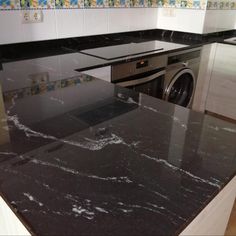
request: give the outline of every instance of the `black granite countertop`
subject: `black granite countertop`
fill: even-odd
[[[79,53],[82,50],[117,45],[146,42],[154,40],[159,40],[160,42],[176,44],[176,46],[158,53],[159,55],[181,50],[183,50],[182,44],[185,49],[189,49],[202,46],[206,44],[217,42],[228,43],[223,40],[232,37],[236,35],[235,30],[232,30],[207,34],[198,34],[182,32],[157,29],[152,30],[136,31],[104,35],[92,36],[87,36],[75,38],[62,39],[43,41],[23,43],[4,45],[0,45],[0,71],[1,69],[1,63],[13,62],[15,61],[39,58],[46,57],[61,56],[65,58],[65,61],[70,61],[67,63],[72,63],[78,71],[82,71],[119,63],[146,57],[156,54],[155,52],[142,55],[130,56],[121,59],[111,60],[106,60]],[[69,59],[73,57],[73,61]]]
[[[3,64],[3,69],[0,73],[1,90],[0,103],[0,194],[32,233],[38,235],[132,235],[178,235],[236,174],[236,126],[212,117],[141,94],[114,85],[74,71],[74,65],[62,63],[69,54]],[[77,63],[74,57],[69,61]]]
[[[151,56],[161,55],[178,51],[185,50],[201,46],[203,45],[198,43],[193,43],[189,45],[185,44],[181,44],[173,42],[168,42],[163,39],[156,41],[163,49],[160,51],[155,51],[144,53],[137,55],[130,55],[120,58],[109,60],[104,59],[96,57],[82,53],[76,49],[63,48],[64,52],[63,50],[60,54],[55,53],[56,55],[51,54],[47,55],[45,57],[27,58],[24,60],[29,62],[29,64],[38,63],[38,61],[43,60],[47,57],[51,61],[57,61],[59,60],[66,71],[76,70],[76,71],[80,72],[101,67],[113,65],[143,58],[147,58]],[[13,62],[18,62],[23,60],[16,60],[12,59],[10,60],[6,60],[2,63],[6,65],[8,64],[12,65]],[[123,47],[123,43],[116,46],[119,51],[119,46]],[[147,39],[143,42],[147,42],[151,41],[154,42],[153,40]],[[99,47],[98,49],[103,49],[103,47]],[[139,46],[139,43],[134,43]],[[98,50],[96,48],[93,50]]]

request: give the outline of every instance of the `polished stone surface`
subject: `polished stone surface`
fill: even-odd
[[[25,224],[34,234],[43,235],[175,235],[181,232],[194,218],[236,174],[236,125],[146,96],[76,72],[68,65],[62,64],[59,56],[4,64],[0,72],[1,92],[4,102],[0,98],[0,191],[2,196]]]
[[[175,49],[180,49],[184,48],[189,45],[171,43],[158,40],[152,40],[147,42],[137,43],[131,42],[131,43],[113,46],[102,47],[84,50],[80,51],[82,53],[99,58],[107,60],[121,59],[124,58],[140,55],[148,53],[154,53],[156,54],[160,52],[167,51]]]

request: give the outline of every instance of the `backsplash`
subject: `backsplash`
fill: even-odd
[[[201,9],[230,9],[236,10],[236,0],[176,0],[0,0],[0,10],[10,10],[33,9],[57,9],[90,8],[133,8],[138,7],[136,8],[147,7],[167,7],[178,8]]]
[[[208,0],[207,3],[207,9],[214,10],[228,10],[226,9],[236,10],[236,1],[234,0]]]
[[[206,0],[0,0],[0,10],[10,10],[33,9],[57,9],[90,8],[146,8],[166,7],[179,8],[202,9],[206,9]],[[227,3],[223,5],[228,5]],[[236,0],[235,1],[236,4]]]

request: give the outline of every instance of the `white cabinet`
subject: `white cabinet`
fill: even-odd
[[[207,98],[206,103],[206,110],[236,120],[236,46],[232,45],[222,44],[218,44],[216,50],[215,58],[212,71],[209,89]]]
[[[111,82],[111,66],[105,66],[107,67],[96,68],[98,69],[93,69],[81,72],[81,73],[89,75],[94,77],[97,78],[104,80],[108,82]]]
[[[5,236],[9,235],[9,236],[13,235],[16,236],[20,236],[24,235],[25,236],[29,236],[31,235],[29,232],[16,216],[15,213],[14,213],[0,196],[0,235],[4,235]]]
[[[217,43],[212,43],[214,44],[208,44],[204,45],[202,49],[200,63],[198,76],[196,86],[193,103],[192,108],[193,110],[203,112],[205,111],[205,105],[207,97],[210,82],[211,76],[214,60]]]

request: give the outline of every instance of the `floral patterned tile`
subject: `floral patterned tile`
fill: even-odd
[[[96,6],[96,0],[84,0],[84,7],[87,8],[95,8]]]
[[[136,8],[147,7],[151,8],[160,7],[164,7],[196,9],[207,9],[211,10],[216,9],[222,10],[231,9],[236,10],[236,0],[0,0],[0,10],[28,9],[53,9],[55,8],[60,9],[60,8],[64,9],[79,8],[112,8]]]
[[[55,8],[55,4],[54,0],[20,0],[20,9],[46,9]]]
[[[230,9],[236,10],[236,1],[230,1]]]
[[[0,0],[0,10],[9,10],[20,9],[20,4],[19,0]]]
[[[61,8],[66,9],[77,8],[75,9],[79,8],[83,8],[84,7],[84,3],[83,0],[55,0],[55,4],[56,8]]]
[[[217,10],[215,9],[222,10],[236,10],[236,0],[208,0],[207,5],[207,9],[212,10]]]

